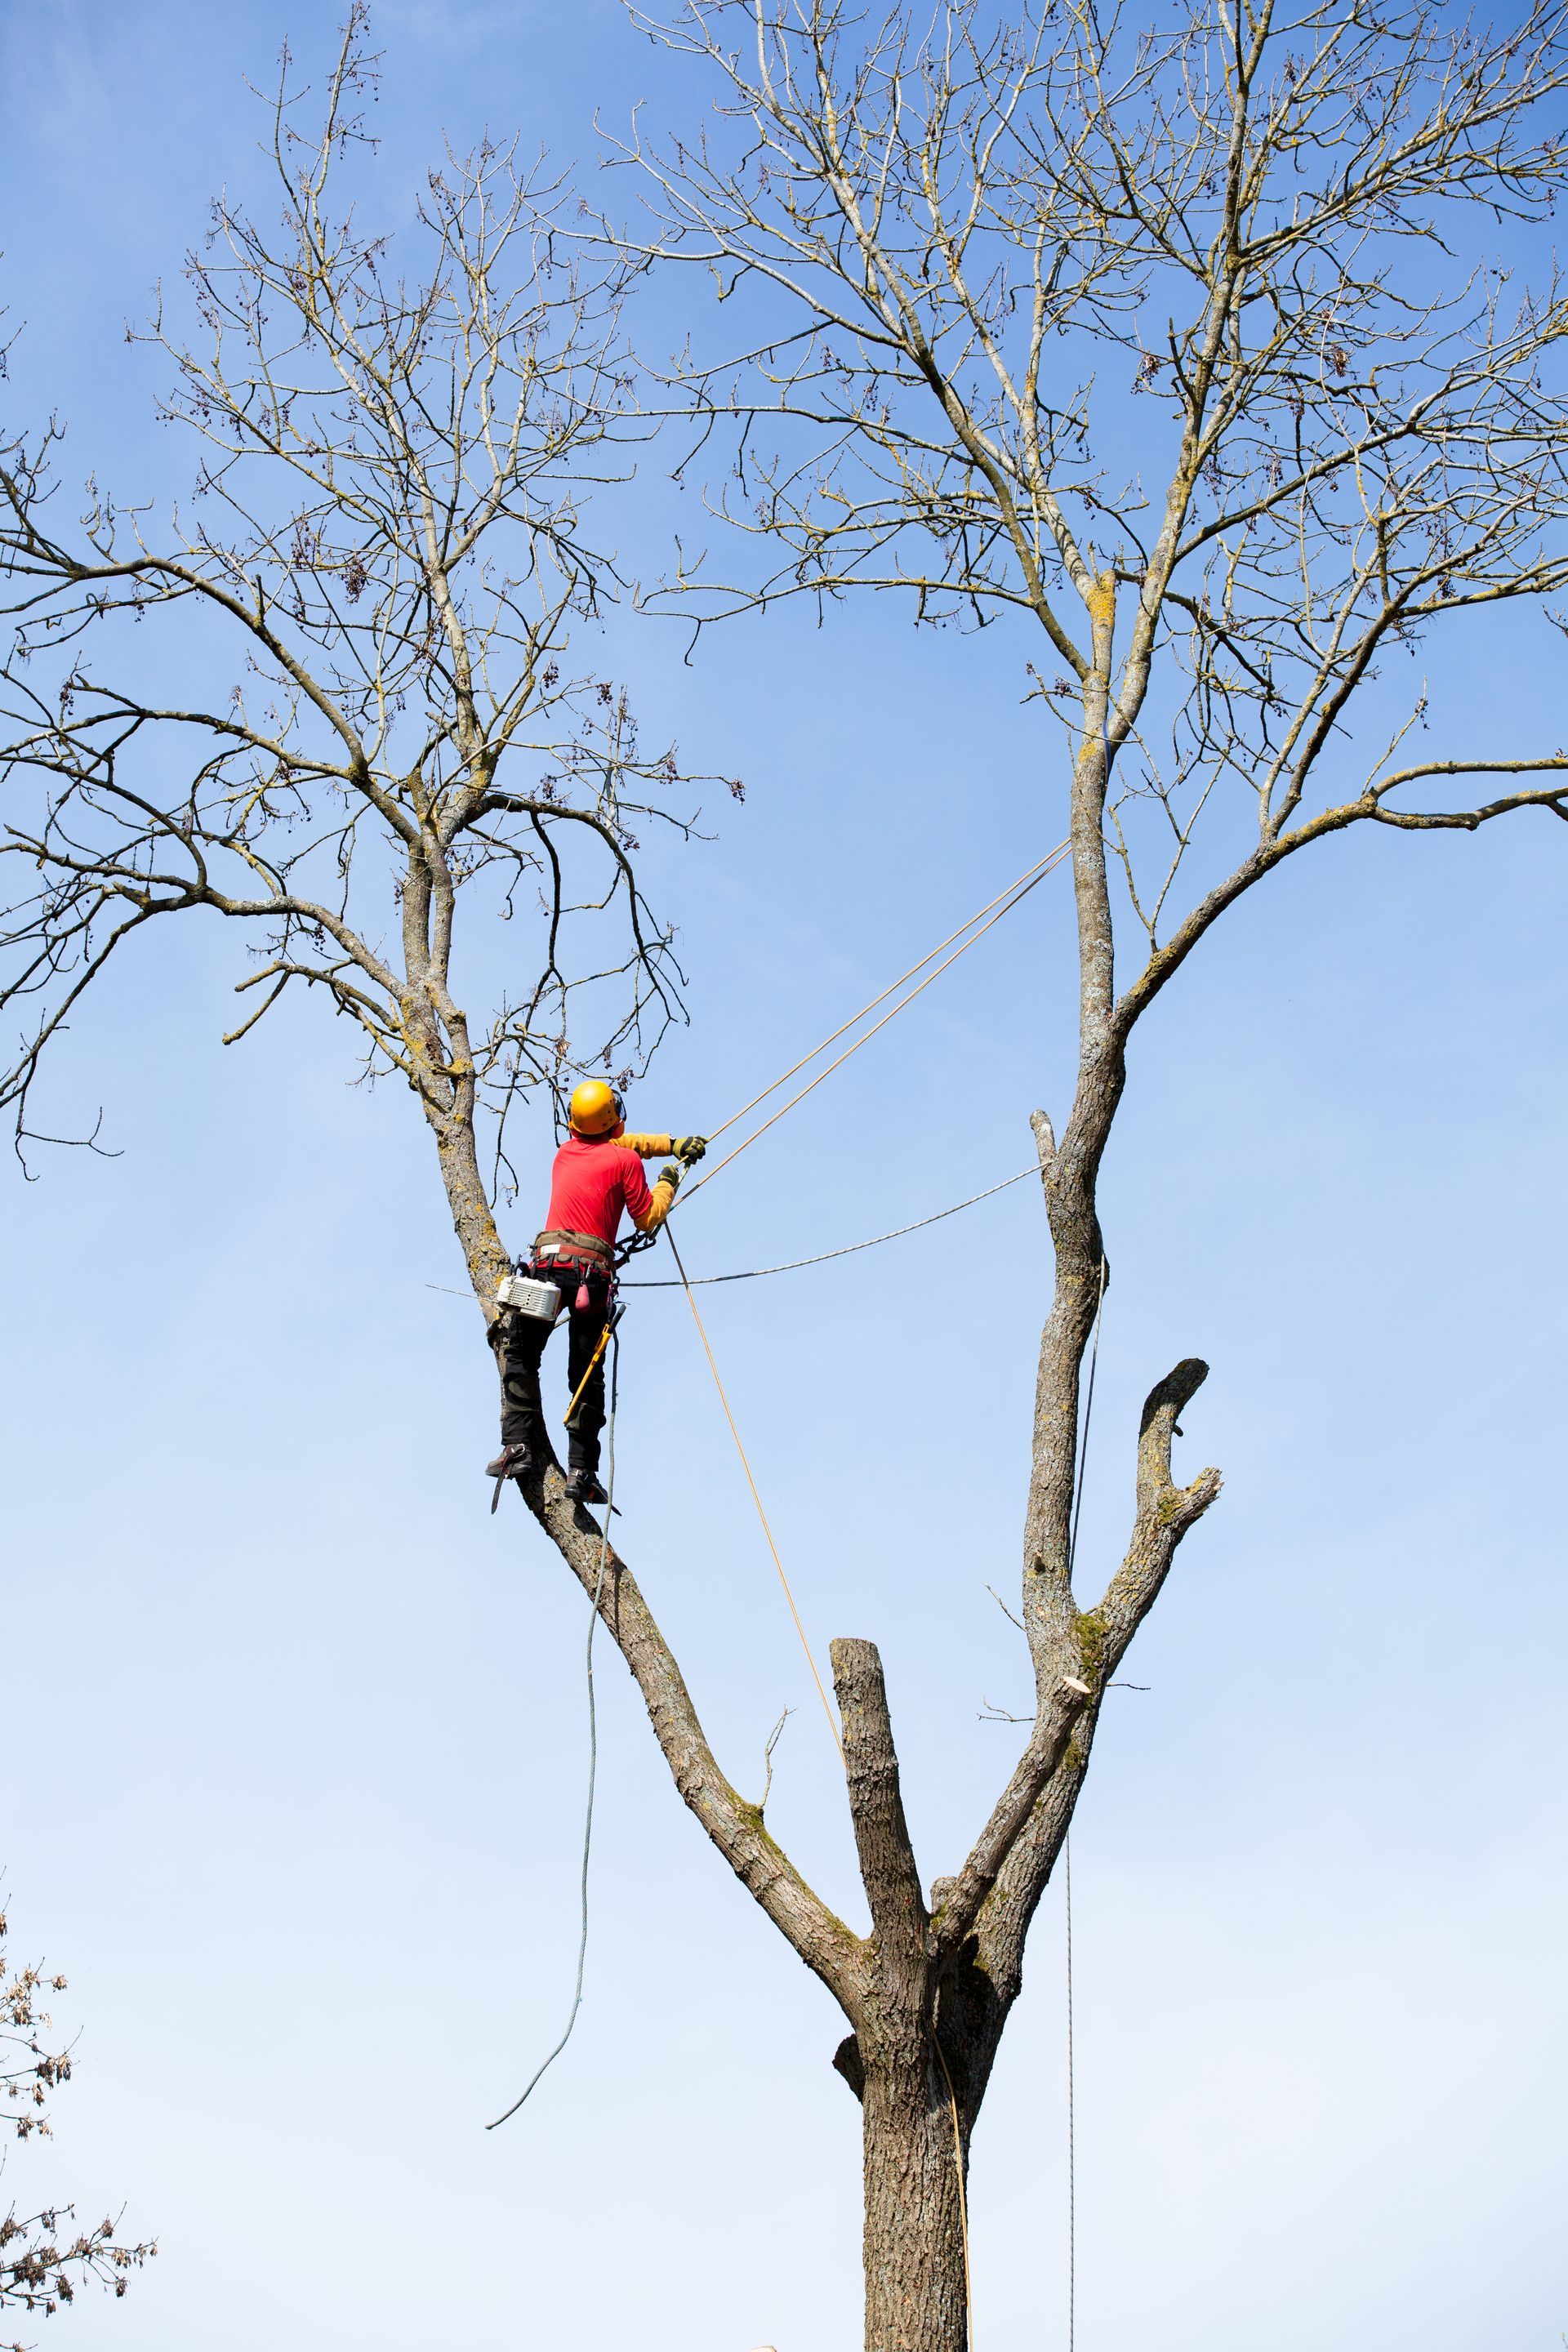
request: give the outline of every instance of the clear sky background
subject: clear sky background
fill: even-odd
[[[849,2352],[858,2342],[858,2110],[828,2065],[841,2021],[683,1812],[614,1653],[601,1648],[601,1780],[587,1997],[574,2042],[523,2116],[484,2135],[557,2033],[572,1984],[584,1757],[582,1597],[519,1506],[487,1516],[494,1380],[463,1282],[426,1139],[401,1088],[356,1091],[342,1031],[303,1004],[225,1054],[237,943],[197,923],[150,941],[74,1024],[48,1097],[62,1117],[102,1102],[113,1161],[65,1152],[5,1179],[5,1879],[16,1945],[69,1975],[57,2015],[82,2038],[53,2145],[12,2154],[0,2197],[117,2210],[163,2251],[122,2305],[89,2296],[48,2333],[85,2352],[565,2346],[572,2352]],[[1080,2352],[1551,2352],[1567,2324],[1563,1823],[1564,921],[1568,844],[1544,816],[1466,838],[1341,840],[1283,872],[1226,920],[1141,1031],[1103,1199],[1112,1262],[1080,1559],[1096,1591],[1126,1532],[1138,1401],[1180,1355],[1211,1361],[1178,1461],[1227,1475],[1110,1702],[1075,1839]],[[821,633],[793,613],[710,636],[689,668],[676,627],[616,625],[594,661],[633,687],[646,734],[748,782],[704,845],[654,853],[656,895],[679,917],[695,1013],[632,1106],[642,1125],[710,1126],[1059,836],[1066,771],[1021,697],[1025,641],[919,636],[905,612],[860,605]],[[712,1336],[813,1635],[869,1634],[883,1647],[924,1875],[953,1868],[1012,1760],[1018,1735],[979,1716],[1027,1694],[1023,1645],[985,1589],[1016,1585],[1034,1354],[1049,1281],[1044,1218],[1027,1185],[931,1234],[821,1270],[705,1294]],[[158,364],[121,335],[203,226],[207,196],[255,172],[253,102],[284,34],[320,48],[337,20],[318,0],[4,0],[0,27],[5,299],[27,326],[3,413],[69,418],[74,462],[130,495],[177,488],[189,461],[152,421]],[[1028,1162],[1030,1107],[1067,1108],[1068,893],[1053,881],[690,1213],[694,1272],[804,1255],[925,1213]],[[786,1705],[770,1821],[827,1895],[860,1916],[835,1763],[679,1296],[647,1293],[626,1323],[619,1478],[626,1549],[681,1656],[722,1760],[745,1788]],[[510,129],[587,157],[593,110],[698,108],[605,0],[552,8],[382,0],[384,216],[395,224],[442,134]],[[973,2153],[976,2340],[988,2352],[1065,2342],[1066,2124],[1062,1903],[1050,1892]],[[1562,669],[1500,630],[1445,664],[1455,748],[1559,739]],[[537,1192],[551,1145],[540,1128],[522,1156]]]

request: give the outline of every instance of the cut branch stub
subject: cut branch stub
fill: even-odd
[[[858,2037],[853,2032],[841,2041],[835,2052],[831,2064],[849,2087],[858,2101],[864,2100],[866,2076]]]
[[[876,1932],[884,1952],[922,1958],[927,1916],[905,1813],[881,1664],[876,1645],[859,1639],[837,1639],[830,1645],[830,1656],[843,1724],[847,1782],[862,1876]]]
[[[1090,1621],[1097,1626],[1104,1675],[1111,1673],[1159,1592],[1182,1538],[1215,1499],[1223,1485],[1218,1470],[1210,1466],[1187,1486],[1177,1486],[1172,1475],[1171,1454],[1177,1417],[1207,1376],[1207,1366],[1199,1359],[1186,1359],[1149,1393],[1141,1416],[1137,1478],[1137,1511],[1131,1541],[1121,1567]]]
[[[1152,1500],[1158,1491],[1172,1484],[1171,1454],[1177,1417],[1208,1376],[1209,1366],[1200,1359],[1184,1359],[1148,1394],[1140,1418],[1137,1491],[1140,1508]]]

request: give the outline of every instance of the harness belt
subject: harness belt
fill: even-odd
[[[535,1260],[547,1260],[556,1257],[581,1258],[584,1255],[610,1270],[614,1264],[614,1247],[600,1236],[563,1230],[543,1232],[537,1235],[532,1247]]]

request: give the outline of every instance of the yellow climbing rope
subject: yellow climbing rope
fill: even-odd
[[[714,1130],[708,1140],[716,1140],[838,1039],[948,948],[1027,883],[1038,878],[1061,856],[1069,845],[1064,841],[1046,855],[896,980]]]
[[[766,1514],[685,1268],[672,1234],[668,1237],[686,1296],[773,1559],[841,1762],[845,1759],[842,1738],[787,1577]]]
[[[682,1192],[675,1205],[681,1205],[731,1163],[881,1030],[1020,902],[1067,857],[1070,845],[1064,841],[978,915],[879,995],[715,1131],[721,1135],[880,1003],[965,930],[972,934],[895,1005],[713,1167]]]
[[[1013,908],[1068,856],[1070,844],[1059,843],[963,925],[717,1129],[714,1135],[723,1134],[900,989],[949,948],[952,950],[877,1022],[679,1198],[677,1207],[739,1156],[886,1025]],[[785,1599],[841,1761],[845,1755],[840,1732],[792,1590],[668,1218],[664,1224],[680,1279]],[[967,2266],[967,2213],[963,2217]],[[954,2101],[955,2135],[959,2123]],[[964,2200],[961,2169],[960,2198]]]

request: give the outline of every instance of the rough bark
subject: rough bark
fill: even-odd
[[[902,1804],[899,1769],[879,1656],[868,1641],[837,1640],[830,1650],[843,1723],[847,1788],[862,1875],[872,1918],[855,2009],[863,2116],[865,2331],[866,2352],[962,2352],[968,2333],[963,2207],[953,2109],[936,2048],[937,1976],[929,1937],[929,1922]]]
[[[952,2107],[930,2043],[873,2063],[867,2072],[863,2122],[865,2316],[865,2352],[963,2352],[968,2338],[963,2219]]]

